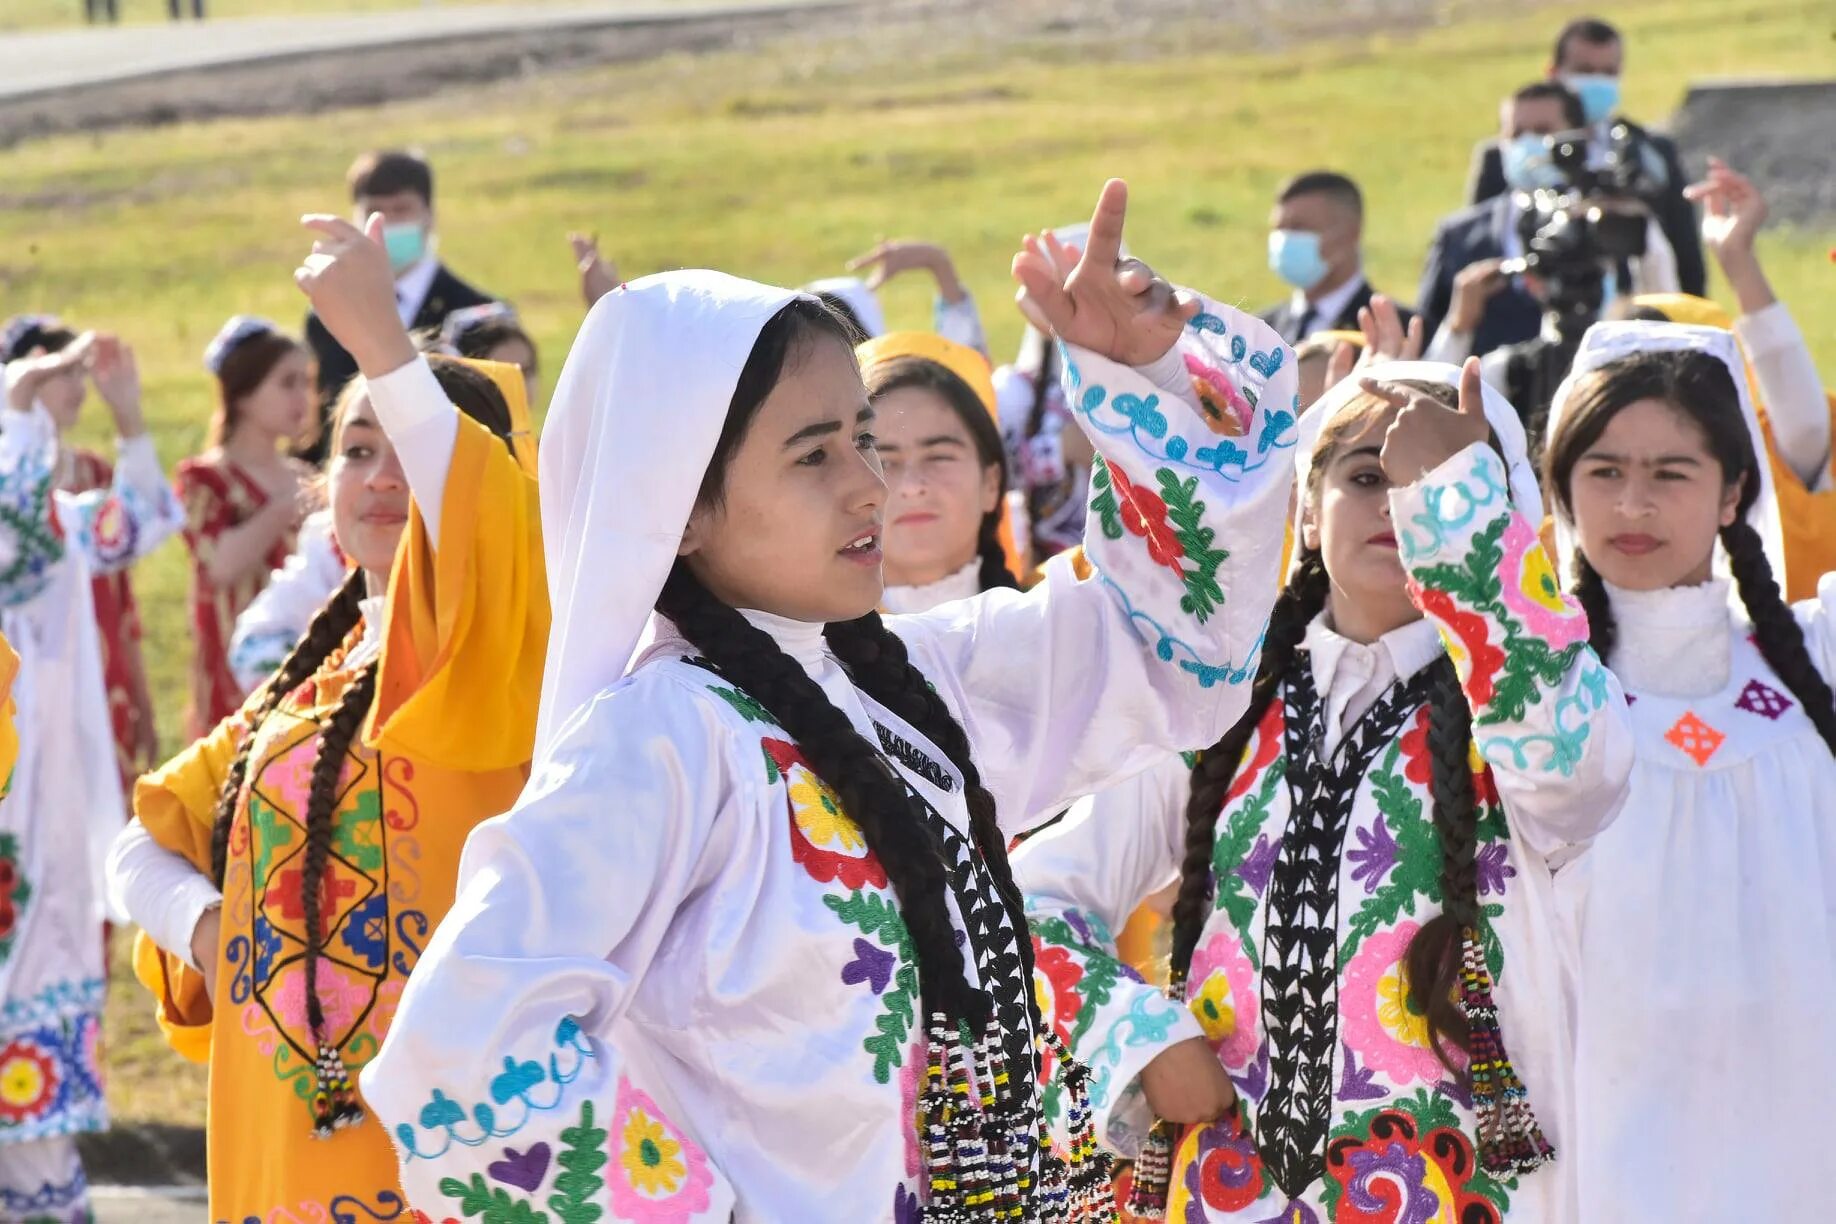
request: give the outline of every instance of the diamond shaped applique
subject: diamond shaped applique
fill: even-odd
[[[1776,721],[1784,713],[1793,707],[1794,703],[1790,698],[1755,679],[1748,682],[1735,703],[1738,708]]]
[[[1692,712],[1686,712],[1666,733],[1664,738],[1693,759],[1700,766],[1704,766],[1725,741],[1726,736],[1701,720]]]

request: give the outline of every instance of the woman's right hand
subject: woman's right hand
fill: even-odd
[[[221,929],[221,905],[212,905],[200,918],[191,938],[190,951],[192,961],[200,967],[205,983],[207,995],[214,1005],[216,997],[217,977]]]
[[[302,218],[302,224],[318,234],[312,250],[294,274],[296,284],[310,299],[314,313],[354,360],[365,378],[382,377],[412,362],[418,354],[400,318],[393,271],[382,241],[383,223],[381,214],[372,214],[363,230],[336,216],[316,214]]]
[[[1209,1043],[1201,1036],[1178,1042],[1164,1050],[1146,1065],[1139,1078],[1144,1095],[1157,1118],[1175,1124],[1200,1124],[1212,1122],[1224,1116],[1237,1102],[1236,1088]]]

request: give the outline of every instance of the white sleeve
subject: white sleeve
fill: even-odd
[[[191,949],[192,937],[203,914],[223,901],[220,890],[187,859],[160,846],[138,819],[130,820],[116,837],[108,854],[107,875],[113,908],[138,924],[159,947],[174,955],[196,971]]]
[[[361,1077],[363,1095],[395,1139],[407,1200],[428,1206],[446,1201],[449,1187],[487,1176],[506,1136],[525,1151],[539,1143],[563,1153],[582,1132],[610,1125],[621,1084],[648,1052],[638,1026],[620,1022],[661,951],[687,895],[715,883],[737,793],[751,797],[729,766],[731,736],[717,713],[677,692],[647,703],[639,686],[628,684],[604,692],[571,720],[511,811],[474,829],[461,855],[455,902],[411,975],[386,1040]],[[588,1200],[603,1210],[576,1218],[619,1218],[603,1184]],[[732,1198],[711,1192],[709,1210],[695,1220],[726,1220]]]
[[[972,296],[965,292],[964,297],[954,304],[939,297],[935,299],[933,311],[933,330],[945,339],[975,350],[986,357],[989,352],[978,308]]]
[[[1455,331],[1450,321],[1443,320],[1422,355],[1422,359],[1456,365],[1463,364],[1472,351],[1473,332]]]
[[[1173,752],[1210,745],[1240,716],[1247,701],[1268,612],[1276,594],[1295,439],[1296,399],[1293,354],[1261,319],[1208,302],[1181,334],[1179,359],[1185,366],[1185,395],[1173,395],[1141,372],[1074,348],[1067,353],[1065,389],[1070,408],[1098,450],[1085,548],[1094,576],[1080,581],[1065,557],[1048,564],[1046,580],[1029,592],[995,591],[930,612],[887,620],[961,721],[1005,827],[1016,833],[1080,796],[1101,790]]]
[[[1812,492],[1825,488],[1830,480],[1831,436],[1830,406],[1811,353],[1798,326],[1783,302],[1778,302],[1736,319],[1734,328],[1750,361],[1776,445],[1788,465]]]
[[[424,357],[415,360],[383,377],[365,380],[373,408],[395,448],[433,546],[438,549],[443,497],[458,431],[459,410],[449,401]]]
[[[278,668],[305,633],[315,615],[344,582],[347,572],[331,535],[329,511],[320,511],[307,518],[301,529],[297,547],[280,569],[273,570],[268,583],[237,619],[229,650],[230,669],[244,692],[251,692]]]

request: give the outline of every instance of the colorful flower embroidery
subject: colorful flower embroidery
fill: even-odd
[[[0,1053],[0,1119],[14,1125],[26,1124],[50,1111],[58,1095],[62,1079],[56,1055],[30,1037],[14,1039]]]
[[[1076,989],[1084,974],[1083,967],[1066,948],[1041,942],[1035,937],[1035,969],[1034,982],[1041,1015],[1048,1018],[1061,1040],[1070,1048],[1079,1027],[1078,1022],[1084,1001]]]
[[[1449,594],[1441,590],[1424,588],[1411,581],[1418,607],[1437,621],[1446,648],[1455,665],[1463,690],[1476,708],[1491,702],[1495,692],[1494,679],[1506,660],[1505,652],[1488,640],[1489,628],[1484,616],[1458,608]]]
[[[648,1095],[621,1079],[612,1123],[617,1171],[624,1176],[611,1180],[611,1206],[615,1217],[648,1224],[685,1224],[694,1214],[707,1208],[713,1177],[704,1153],[670,1123]]]
[[[1413,717],[1401,741],[1401,747],[1405,778],[1411,783],[1418,786],[1426,786],[1430,784],[1432,773],[1432,765],[1429,757],[1428,740],[1430,705],[1423,705]]]
[[[1249,432],[1256,404],[1224,373],[1189,351],[1184,354],[1184,362],[1206,424],[1216,434],[1229,437],[1242,437]]]
[[[1450,1102],[1425,1090],[1360,1115],[1348,1113],[1328,1144],[1323,1203],[1329,1220],[1344,1224],[1501,1224],[1508,1206],[1508,1191],[1516,1182],[1497,1182],[1477,1167],[1471,1137],[1462,1132]]]
[[[1229,551],[1215,547],[1216,530],[1205,525],[1206,504],[1198,498],[1198,477],[1181,478],[1167,467],[1157,470],[1158,494],[1132,482],[1124,472],[1098,457],[1093,468],[1091,509],[1096,512],[1106,537],[1119,540],[1125,531],[1144,540],[1150,559],[1178,576],[1186,589],[1179,606],[1201,624],[1222,605],[1224,596],[1218,580],[1219,571]]]
[[[1368,896],[1376,891],[1399,857],[1399,849],[1380,813],[1370,827],[1358,826],[1353,831],[1358,845],[1346,851],[1346,858],[1353,865],[1350,874],[1353,883],[1362,883]]]
[[[866,843],[858,825],[841,810],[839,798],[811,769],[799,749],[784,741],[768,738],[761,741],[768,760],[787,785],[792,856],[819,883],[840,883],[843,888],[887,887],[888,876]]]
[[[1255,1144],[1234,1115],[1201,1127],[1190,1128],[1173,1159],[1173,1191],[1168,1204],[1168,1220],[1183,1224],[1210,1219],[1213,1211],[1223,1213],[1240,1212],[1253,1206],[1264,1196],[1265,1184],[1261,1160]],[[1287,1224],[1288,1216],[1280,1216],[1281,1224]]]
[[[18,865],[18,845],[16,837],[10,833],[0,834],[0,963],[4,963],[11,955],[20,912],[31,900],[32,888],[20,871]]]
[[[1099,459],[1092,483],[1095,488],[1113,490],[1113,496],[1108,504],[1098,508],[1106,533],[1112,516],[1128,533],[1144,540],[1150,557],[1155,563],[1166,567],[1183,578],[1184,570],[1180,563],[1183,553],[1178,537],[1167,522],[1168,506],[1159,496],[1134,484],[1120,468],[1109,465]],[[1120,538],[1119,533],[1110,538]]]
[[[1259,980],[1234,930],[1216,934],[1194,953],[1189,974],[1189,1005],[1226,1068],[1245,1068],[1254,1058],[1258,1045]]]
[[[1401,1086],[1418,1081],[1435,1082],[1444,1070],[1429,1044],[1426,1019],[1409,994],[1404,961],[1409,944],[1419,927],[1415,922],[1404,922],[1390,930],[1368,937],[1346,971],[1340,1001],[1345,1036],[1369,1070],[1380,1072]]]
[[[1501,542],[1504,552],[1501,586],[1502,601],[1530,633],[1558,649],[1586,639],[1589,627],[1584,613],[1564,596],[1552,565],[1535,532],[1522,516],[1510,515]]]

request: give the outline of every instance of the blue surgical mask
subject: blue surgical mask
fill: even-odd
[[[392,268],[398,274],[420,261],[427,254],[428,236],[425,226],[420,223],[396,223],[383,225],[383,243],[389,257]]]
[[[1607,119],[1617,110],[1620,100],[1620,79],[1616,76],[1601,74],[1572,74],[1564,77],[1564,84],[1577,95],[1582,105],[1585,122],[1589,125],[1596,125]]]
[[[1502,170],[1507,185],[1514,190],[1531,191],[1540,187],[1554,188],[1562,186],[1563,176],[1555,164],[1543,137],[1532,133],[1524,133],[1506,143],[1501,148]]]
[[[1322,255],[1320,235],[1309,231],[1275,230],[1269,235],[1269,265],[1271,270],[1289,285],[1304,292],[1311,289],[1325,278],[1329,269]]]

